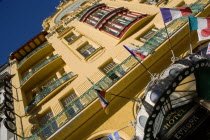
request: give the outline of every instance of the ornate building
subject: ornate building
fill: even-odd
[[[133,0],[126,1],[118,0],[88,0],[79,0],[75,1],[64,1],[57,7],[58,11],[48,18],[43,23],[44,31],[40,33],[10,55],[11,73],[15,75],[12,79],[12,84],[18,88],[19,101],[14,103],[15,111],[22,119],[16,118],[17,133],[27,139],[55,139],[84,140],[88,139],[95,140],[106,139],[106,136],[114,132],[123,128],[119,133],[121,139],[127,140],[135,137],[135,130],[132,126],[124,128],[126,126],[136,119],[136,113],[138,109],[138,102],[133,102],[129,100],[111,95],[113,94],[133,99],[141,98],[147,84],[151,79],[150,75],[145,68],[149,69],[152,73],[159,73],[171,63],[172,49],[176,57],[182,57],[188,53],[190,39],[188,33],[188,21],[187,17],[182,17],[171,22],[166,25],[169,33],[171,45],[169,42],[159,9],[159,7],[173,7],[188,6],[193,10],[192,16],[208,16],[210,11],[209,0],[169,0],[166,4],[165,1]],[[93,86],[87,78],[107,92],[111,97],[109,107],[109,114],[107,115],[101,107]],[[130,54],[122,45],[131,46],[150,53],[147,57],[142,59],[140,63],[134,58]],[[195,48],[204,42],[197,42],[196,32],[191,32],[192,39],[193,48]],[[14,97],[18,96],[14,93]]]

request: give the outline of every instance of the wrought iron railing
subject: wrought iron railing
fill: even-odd
[[[35,49],[32,51],[19,62],[17,66],[19,68],[27,59],[38,51],[47,46],[48,44],[49,43],[45,43],[39,46]]]
[[[53,91],[67,81],[75,76],[76,75],[72,73],[74,72],[71,72],[67,74],[56,80],[50,84],[45,88],[39,92],[37,96],[35,96],[35,97],[25,108],[26,113],[27,113],[42,100]]]
[[[144,50],[152,54],[153,53],[155,52],[153,51],[167,40],[166,32],[165,28],[161,29],[157,32],[157,33],[141,46],[137,46]],[[169,36],[171,36],[173,35],[186,24],[187,24],[188,20],[188,18],[187,16],[180,18],[174,20],[166,26],[168,30],[170,28],[174,30],[169,30]],[[191,5],[190,8],[191,8],[193,12],[190,16],[194,16],[198,13],[202,11],[205,7],[207,5],[210,3],[210,1],[206,2],[208,3],[202,3],[203,0],[198,0],[198,1]],[[178,24],[179,25],[175,28],[172,27],[176,24]],[[183,22],[178,22],[178,21],[182,21]]]
[[[57,115],[54,117],[47,123],[36,132],[28,139],[30,140],[43,139],[47,139],[48,137],[54,133],[66,123],[69,121],[85,108],[92,102],[96,99],[97,95],[95,89],[94,91],[94,87],[92,87],[89,89],[82,95],[78,98],[72,102],[63,110]],[[103,78],[98,82],[97,81],[96,85],[99,86],[105,90],[109,88],[114,84],[122,77],[139,63],[131,56],[129,56],[129,57],[122,62],[122,63],[117,66],[112,70]],[[55,127],[55,123],[56,123],[56,125],[59,121],[60,123],[61,117],[63,122],[58,125]],[[76,105],[77,109],[75,111],[75,107]]]
[[[28,75],[24,76],[24,78],[20,81],[20,85],[23,85],[33,74],[46,65],[59,57],[61,57],[59,55],[55,55],[51,57],[50,58],[45,60],[39,64],[39,65],[34,68],[28,73],[26,74]]]

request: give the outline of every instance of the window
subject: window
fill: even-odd
[[[146,0],[148,1],[144,2],[145,4],[152,5],[156,5],[162,1],[163,0]]]
[[[74,33],[72,33],[66,37],[65,36],[65,40],[69,43],[72,43],[77,37]]]
[[[112,60],[110,61],[102,67],[101,68],[102,71],[109,76],[110,79],[114,81],[116,80],[120,80],[118,79],[123,76],[124,74],[125,76],[125,72],[126,73],[122,67],[117,65],[117,63],[116,63]],[[114,70],[114,71],[111,70],[115,69]]]
[[[93,9],[84,14],[84,16],[79,20],[86,23],[90,25],[95,27],[95,28],[105,32],[119,38],[123,36],[123,35],[129,28],[131,26],[136,22],[141,19],[147,16],[146,14],[136,13],[138,12],[132,12],[124,8],[114,8],[103,5],[104,6],[99,5],[98,7],[93,7],[96,9]]]
[[[148,31],[143,35],[138,38],[138,40],[143,41],[141,42],[145,42],[149,39],[154,35],[155,35],[155,34],[158,30],[158,28],[154,27]]]
[[[113,14],[113,16],[108,19],[106,23],[106,21],[104,22],[99,23],[102,25],[98,26],[100,30],[104,31],[112,35],[120,38],[125,32],[125,31],[129,29],[129,25],[130,27],[133,23],[146,16],[147,15],[142,15],[142,14],[129,11],[124,9],[125,10],[121,10],[123,11],[116,13],[118,14]]]
[[[58,126],[56,122],[57,121],[54,121],[50,123],[52,124],[48,126],[48,127],[43,130],[41,136],[42,134],[42,137],[46,138],[50,136],[50,135],[54,133],[54,130],[55,132],[58,128]],[[46,124],[47,122],[53,118],[53,114],[51,110],[47,111],[39,120],[39,125],[42,126]]]
[[[145,128],[146,123],[147,121],[147,117],[143,115],[139,117],[139,122],[142,127]]]
[[[102,30],[104,30],[104,31],[109,33],[115,36],[118,36],[120,33],[121,32],[117,30],[109,27],[107,26],[103,27]]]
[[[86,58],[96,51],[96,50],[93,46],[88,43],[87,44],[83,46],[78,49],[77,49],[79,53],[85,57]]]
[[[98,10],[91,15],[95,16],[99,18],[101,18],[107,13],[109,12],[106,11]]]
[[[95,26],[97,22],[93,20],[89,19],[85,19],[87,20],[85,22],[93,26]]]
[[[60,33],[64,31],[65,29],[63,26],[59,28],[55,31],[58,33]]]
[[[62,99],[61,100],[61,104],[62,104],[64,108],[68,107],[67,113],[66,115],[71,118],[75,116],[77,112],[78,112],[83,109],[83,106],[79,99],[75,100],[77,97],[77,95],[73,92],[69,94]],[[71,102],[74,101],[74,103]]]
[[[74,93],[72,93],[70,94],[63,99],[62,98],[61,102],[64,107],[64,108],[78,96]]]
[[[102,17],[103,19],[103,16],[110,12],[110,11],[114,9],[111,9],[111,8],[104,5],[105,6],[101,6],[97,8],[98,9],[94,11],[83,21],[85,22],[91,25],[91,26],[95,26],[100,20]]]

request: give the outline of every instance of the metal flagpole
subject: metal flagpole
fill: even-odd
[[[164,23],[165,28],[167,35],[167,37],[169,41],[171,53],[172,53],[173,57],[172,61],[175,61],[176,59],[175,54],[174,56],[174,52],[172,48],[172,44],[169,36],[167,28],[165,24],[165,21]]]
[[[139,102],[138,100],[133,99],[121,96],[113,94],[109,94],[111,95],[122,98],[127,99],[132,101]],[[102,88],[97,86],[97,85],[94,84],[96,83],[92,82],[87,76],[88,81],[93,85],[94,89],[97,90],[95,88],[100,89],[98,88],[102,89]]]
[[[132,123],[131,123],[126,126],[116,131],[120,131],[132,125]]]
[[[139,59],[132,55],[138,62],[142,65],[151,76],[153,79],[154,77],[154,76],[147,68]],[[132,45],[138,47],[132,43],[129,43]]]
[[[193,54],[192,45],[191,33],[190,26],[190,22],[188,17],[188,21],[189,27],[188,25],[189,30],[190,42],[190,54]]]
[[[113,94],[111,94],[111,95],[119,97],[133,101],[138,102],[140,101],[133,99],[121,96]]]
[[[139,59],[134,56],[133,57],[145,68],[147,72],[151,75],[151,76],[153,80],[154,76],[146,67]]]

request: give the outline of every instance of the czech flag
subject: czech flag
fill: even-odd
[[[199,29],[197,30],[199,41],[210,39],[210,29]]]
[[[173,20],[181,17],[184,16],[188,15],[192,13],[191,9],[188,7],[180,7],[170,8],[166,8],[160,7],[160,9],[164,23],[166,23]]]
[[[198,17],[193,17],[189,16],[188,19],[189,17],[189,22],[190,30],[192,30],[205,29],[210,28],[210,18]]]
[[[143,50],[140,50],[136,48],[128,47],[124,45],[123,45],[125,49],[131,53],[134,57],[138,57],[143,60],[149,53]]]
[[[210,53],[210,44],[209,42],[206,54],[209,55]]]
[[[118,131],[117,131],[113,133],[109,135],[108,134],[108,139],[111,140],[120,140],[120,135],[119,137]]]
[[[97,93],[99,99],[103,109],[107,109],[106,108],[109,104],[109,103],[105,98],[105,96],[106,92],[104,91],[98,90],[100,89],[95,89]]]

